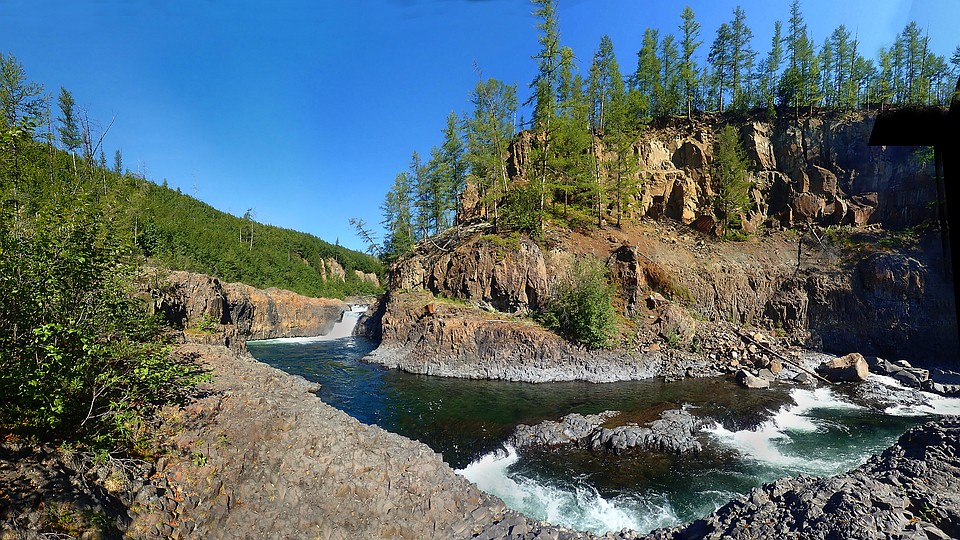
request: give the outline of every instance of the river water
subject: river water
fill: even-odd
[[[924,396],[925,404],[879,403],[866,398],[856,386],[814,387],[779,385],[769,390],[746,390],[722,378],[692,379],[667,383],[660,380],[599,384],[572,382],[537,384],[453,379],[415,375],[360,361],[375,345],[361,337],[252,341],[247,348],[258,360],[322,384],[319,394],[324,401],[365,422],[426,443],[460,473],[522,513],[560,525],[601,534],[626,528],[644,531],[689,521],[710,513],[736,495],[776,478],[801,473],[829,475],[851,469],[891,444],[905,429],[941,414],[960,414],[960,401]],[[619,457],[583,451],[517,452],[502,444],[518,424],[553,420],[572,412],[589,414],[618,409],[639,422],[655,419],[664,409],[681,407],[698,416],[714,418],[717,424],[700,435],[705,450],[694,457],[650,453]],[[903,390],[893,379],[873,377],[873,387]]]

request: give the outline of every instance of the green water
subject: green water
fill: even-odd
[[[363,421],[423,442],[442,454],[445,460],[484,489],[503,498],[510,506],[538,518],[599,533],[624,527],[646,530],[699,518],[741,493],[778,477],[799,473],[834,474],[861,464],[868,456],[890,445],[904,430],[930,417],[893,415],[860,406],[855,394],[825,389],[814,390],[782,385],[770,390],[746,390],[725,379],[691,379],[667,383],[660,380],[598,384],[576,382],[535,384],[441,378],[415,375],[360,361],[374,346],[370,341],[355,337],[328,341],[292,342],[281,340],[247,343],[251,353],[260,360],[321,384],[321,399]],[[704,451],[698,455],[678,456],[650,453],[618,457],[584,451],[525,452],[519,455],[501,445],[519,423],[532,424],[574,412],[585,414],[617,409],[640,422],[655,419],[663,409],[683,406],[693,414],[716,419],[717,427],[701,434]]]

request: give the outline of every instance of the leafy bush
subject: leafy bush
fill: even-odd
[[[601,262],[593,258],[583,258],[577,260],[567,274],[558,283],[540,320],[546,326],[556,329],[567,337],[574,339],[592,348],[602,348],[610,346],[616,331],[616,313],[612,303],[614,291],[607,279],[607,270]]]
[[[158,322],[146,316],[142,303],[132,297],[131,286],[135,266],[129,263],[130,245],[111,225],[109,218],[84,201],[42,208],[28,220],[11,211],[0,215],[0,429],[40,440],[77,439],[99,447],[117,448],[130,445],[134,430],[157,405],[178,400],[185,390],[201,379],[195,366],[179,363],[170,356],[170,350],[161,339]]]

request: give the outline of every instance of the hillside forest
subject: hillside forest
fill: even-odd
[[[279,287],[314,296],[339,297],[380,292],[373,275],[383,272],[376,258],[331,244],[313,236],[255,222],[251,211],[241,218],[225,214],[193,198],[124,169],[122,153],[117,150],[109,167],[101,144],[110,127],[98,131],[67,89],[61,87],[56,99],[28,76],[25,69],[11,53],[0,57],[0,434],[31,440],[64,440],[94,447],[99,452],[136,449],[149,437],[148,421],[155,406],[181,399],[202,376],[194,365],[180,362],[172,356],[161,322],[147,316],[136,285],[147,267],[201,271],[229,282],[238,280],[261,288]]]
[[[869,58],[850,29],[840,24],[820,44],[813,42],[798,0],[792,1],[785,22],[775,21],[772,41],[761,49],[755,44],[746,12],[738,5],[713,36],[701,35],[701,25],[689,5],[679,15],[676,33],[647,28],[635,63],[625,70],[617,60],[611,38],[603,36],[589,63],[562,42],[555,0],[533,0],[540,49],[531,57],[538,64],[535,78],[527,85],[527,99],[521,103],[518,86],[492,78],[479,80],[471,94],[468,113],[450,113],[442,130],[442,142],[423,156],[414,150],[407,169],[398,173],[382,204],[384,239],[379,243],[362,221],[354,224],[373,252],[390,262],[410,250],[415,243],[438,233],[456,221],[461,193],[474,191],[483,215],[503,231],[520,231],[539,236],[545,220],[576,227],[622,222],[644,187],[632,149],[643,128],[656,119],[713,115],[720,124],[751,116],[767,120],[791,120],[813,112],[879,111],[894,107],[943,106],[950,103],[960,71],[960,45],[947,57],[930,50],[929,37],[914,21],[907,24],[890,45]],[[721,139],[712,173],[715,193],[714,210],[724,236],[739,238],[738,217],[748,203],[749,180],[735,131],[718,129]],[[533,111],[529,120],[517,116],[520,110]],[[578,72],[578,65],[590,65],[585,73]]]

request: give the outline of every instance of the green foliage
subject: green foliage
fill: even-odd
[[[498,229],[505,231],[514,231],[526,233],[533,237],[541,236],[542,211],[540,207],[540,195],[539,188],[531,184],[515,186],[508,191],[501,208]]]
[[[739,216],[748,209],[751,202],[750,195],[752,185],[747,176],[747,159],[740,143],[737,131],[732,125],[725,125],[717,134],[714,144],[714,159],[712,166],[714,188],[717,194],[714,199],[714,208],[724,224],[723,237],[730,239],[740,239],[735,231],[740,225]]]
[[[9,212],[0,217],[0,401],[0,425],[2,429],[42,439],[75,438],[106,447],[128,445],[135,429],[154,406],[175,401],[200,378],[194,367],[176,362],[160,338],[158,322],[145,316],[143,305],[133,299],[131,285],[135,267],[130,264],[130,238],[118,233],[109,217],[82,198],[74,203],[40,207],[31,220],[16,220]]]
[[[353,270],[382,275],[383,265],[374,257],[331,244],[309,234],[257,223],[251,210],[245,219],[222,212],[198,200],[166,187],[131,176],[105,172],[107,180],[130,202],[124,206],[126,225],[135,236],[137,245],[144,255],[159,265],[214,275],[227,282],[241,282],[260,288],[274,287],[291,290],[309,296],[341,298],[346,295],[377,293],[377,288],[357,278]],[[342,281],[328,276],[326,261],[335,261],[344,268],[346,279]]]
[[[600,261],[592,258],[583,258],[576,261],[568,274],[557,284],[545,310],[540,316],[542,324],[555,329],[570,338],[596,349],[610,346],[616,333],[616,312],[612,303],[614,291],[606,276],[607,270]]]

